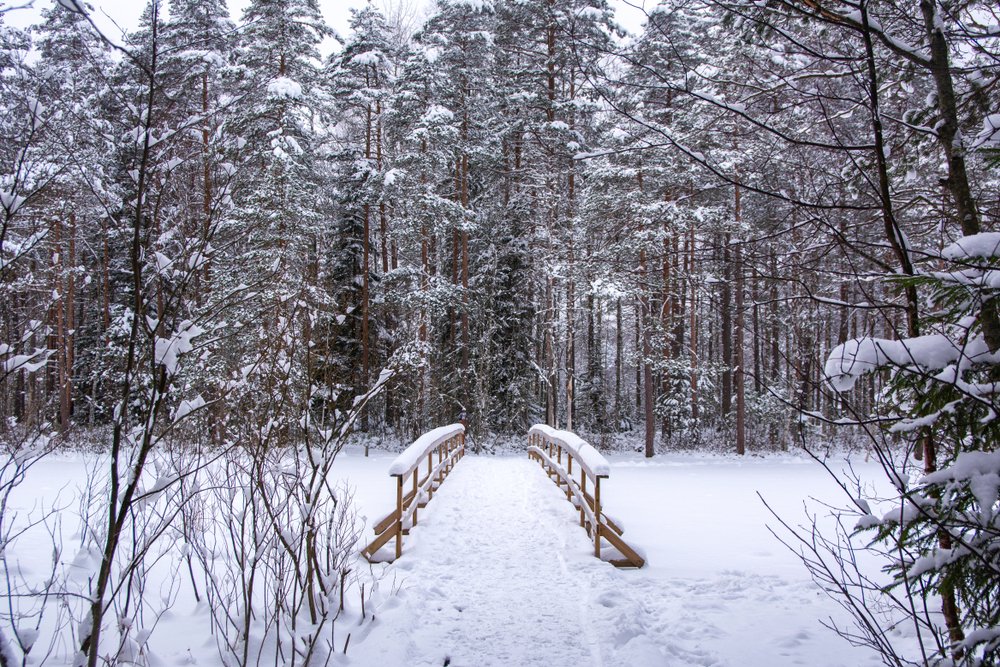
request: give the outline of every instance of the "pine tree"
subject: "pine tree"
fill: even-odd
[[[227,233],[240,238],[240,245],[216,272],[229,290],[241,282],[253,290],[239,318],[246,325],[240,336],[249,350],[263,345],[269,352],[265,366],[256,370],[259,381],[276,392],[262,407],[262,420],[269,414],[284,426],[275,433],[291,438],[292,428],[309,410],[313,391],[310,371],[313,326],[317,309],[331,309],[330,297],[319,285],[320,244],[328,237],[320,198],[323,170],[319,168],[319,155],[326,131],[323,121],[327,98],[321,74],[320,41],[330,33],[314,0],[252,2],[243,13],[244,24],[235,58],[239,98],[228,117],[225,132],[239,139],[241,172],[233,191],[234,210]],[[242,366],[239,356],[230,362],[235,370]],[[258,399],[247,393],[245,398],[255,406]]]

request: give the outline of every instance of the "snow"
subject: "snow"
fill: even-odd
[[[893,340],[869,337],[849,340],[835,347],[829,354],[824,370],[828,383],[838,392],[849,391],[862,375],[887,366],[904,367],[917,366],[925,370],[940,370],[961,359],[973,362],[986,361],[993,357],[981,336],[974,337],[964,344],[940,333],[905,339]]]
[[[14,216],[27,199],[12,192],[0,190],[0,207],[7,211],[9,216]]]
[[[522,455],[499,457],[469,456],[461,461],[420,515],[420,523],[407,535],[403,557],[385,571],[400,586],[397,594],[381,599],[365,637],[347,653],[350,664],[362,667],[388,665],[508,665],[553,667],[567,665],[708,665],[743,667],[802,664],[819,667],[879,665],[879,658],[870,650],[854,648],[820,624],[830,618],[846,624],[845,612],[814,585],[798,561],[769,535],[765,523],[774,523],[756,494],[759,489],[773,507],[794,523],[802,514],[801,500],[810,495],[833,499],[833,485],[816,464],[789,456],[747,461],[699,455],[676,455],[648,462],[633,456],[615,456],[614,472],[601,491],[607,508],[625,524],[625,538],[649,557],[642,570],[619,570],[593,557],[593,545],[578,523],[578,513],[539,467]],[[875,474],[874,466],[859,463],[858,469]]]
[[[604,18],[604,13],[602,10],[595,7],[584,7],[578,11],[577,16],[582,19],[588,20],[599,21]]]
[[[939,484],[949,481],[966,481],[981,475],[997,474],[1000,470],[1000,452],[963,452],[958,455],[954,463],[947,468],[926,475],[923,479],[923,483],[934,484]]]
[[[1000,114],[990,114],[984,119],[983,128],[971,145],[974,149],[979,148],[1000,148]]]
[[[929,62],[929,58],[922,50],[915,46],[903,41],[884,29],[880,22],[874,17],[870,15],[866,18],[869,29],[877,33],[893,46],[896,50],[907,53],[913,58],[927,62]],[[846,19],[858,25],[864,25],[863,17],[860,11],[856,10],[849,10],[839,14]],[[935,22],[940,21],[940,16],[935,14]]]
[[[6,374],[16,371],[23,371],[30,374],[38,371],[46,366],[53,351],[44,349],[36,348],[34,352],[30,354],[13,355],[9,358],[0,363],[0,369]],[[4,354],[8,354],[11,348],[9,346],[3,345],[4,349],[0,351],[0,355]]]
[[[199,395],[189,400],[182,400],[175,411],[173,418],[175,422],[185,417],[191,413],[206,405],[206,402],[201,395]]]
[[[350,58],[350,64],[360,65],[358,66],[378,65],[382,62],[383,58],[382,54],[377,51],[365,51],[367,52],[360,53]]]
[[[171,266],[173,261],[157,250],[154,254],[154,257],[156,262],[157,272],[165,275],[169,275],[168,271]]]
[[[1000,452],[978,452],[972,451],[960,453],[952,464],[947,467],[924,476],[922,483],[926,484],[967,483],[979,507],[980,514],[985,526],[993,517],[995,506],[1000,498]]]
[[[165,366],[168,375],[176,375],[180,355],[189,352],[193,349],[193,339],[205,332],[202,328],[189,321],[185,320],[170,338],[157,337],[155,341],[155,362]]]
[[[383,184],[387,187],[391,187],[401,178],[405,177],[405,170],[394,168],[385,172],[383,176]]]
[[[268,84],[267,90],[270,96],[286,99],[300,99],[304,96],[302,87],[298,82],[286,77],[278,77]]]
[[[86,14],[86,6],[79,0],[56,0],[56,3],[60,5],[64,8],[70,11],[82,14]]]
[[[465,432],[465,427],[461,424],[457,423],[434,429],[420,436],[396,458],[390,466],[388,474],[391,476],[407,474],[432,450],[452,437]]]
[[[490,12],[494,10],[494,6],[492,0],[454,0],[453,5],[457,7],[463,7],[473,11],[474,12]]]
[[[603,503],[625,529],[625,538],[648,557],[642,570],[619,570],[593,557],[592,543],[578,523],[578,512],[539,467],[523,454],[504,456],[465,456],[420,514],[420,521],[404,539],[404,556],[394,564],[355,568],[378,581],[363,624],[355,600],[334,630],[341,644],[348,633],[352,636],[346,656],[336,656],[331,664],[371,667],[438,665],[505,665],[559,667],[566,665],[706,665],[744,667],[803,664],[813,667],[865,667],[881,663],[870,650],[854,648],[821,625],[825,619],[847,624],[846,613],[813,584],[797,559],[776,541],[765,525],[775,524],[756,493],[793,524],[803,517],[801,500],[836,501],[837,491],[821,467],[804,458],[781,456],[753,459],[704,455],[672,455],[647,461],[635,455],[612,455],[614,473],[602,486]],[[153,625],[135,626],[134,642],[145,645],[151,664],[220,664],[206,605],[195,601],[185,577],[165,562],[148,571],[147,591],[174,590],[171,608]],[[58,497],[71,514],[77,506],[66,494],[82,486],[88,470],[108,462],[92,454],[56,454],[40,462],[13,498],[11,511],[28,511]],[[387,473],[394,463],[392,454],[376,453],[368,459],[352,446],[338,457],[333,473],[335,483],[350,482],[360,521],[379,519],[394,503],[395,484]],[[20,538],[7,555],[7,563],[24,576],[49,576],[38,555],[53,552],[48,533],[41,527]],[[67,514],[61,566],[83,588],[100,562],[100,554],[68,537],[75,527]],[[875,465],[855,461],[854,468],[864,476],[881,475]],[[149,478],[154,491],[175,473],[168,470]],[[67,665],[73,656],[54,655],[48,664]]]
[[[1000,255],[1000,232],[986,232],[963,237],[942,249],[942,256],[948,259],[957,260],[972,258],[988,258]]]
[[[531,427],[528,435],[538,434],[570,451],[575,459],[582,461],[593,474],[599,476],[609,476],[611,468],[610,464],[606,458],[591,445],[572,432],[555,429],[543,424],[539,424]]]
[[[454,118],[454,113],[444,106],[433,104],[427,110],[423,117],[423,122],[426,124],[435,124],[451,122]]]

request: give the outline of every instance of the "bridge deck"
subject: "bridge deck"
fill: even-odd
[[[584,665],[600,663],[596,638],[590,631],[590,586],[592,577],[616,577],[615,571],[592,557],[593,545],[576,521],[577,513],[538,465],[525,457],[507,458],[469,456],[462,460],[421,517],[420,525],[411,532],[405,554],[394,566],[398,576],[404,578],[403,607],[384,613],[363,645],[381,655],[381,665],[444,665],[447,658],[453,667],[495,665]]]

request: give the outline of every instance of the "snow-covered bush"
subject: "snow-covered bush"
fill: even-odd
[[[928,290],[937,315],[925,321],[927,334],[896,340],[865,338],[847,341],[831,351],[825,370],[831,386],[842,393],[850,390],[861,375],[883,369],[891,372],[879,414],[890,434],[902,437],[910,452],[924,461],[922,474],[911,475],[907,465],[881,453],[898,494],[894,508],[878,517],[865,503],[856,531],[871,535],[870,546],[889,559],[884,569],[892,578],[884,592],[901,601],[923,636],[931,665],[952,658],[962,665],[1000,665],[1000,516],[997,509],[1000,490],[1000,454],[995,450],[1000,434],[998,391],[1000,384],[1000,353],[989,339],[989,319],[996,316],[996,291],[1000,283],[1000,234],[984,233],[965,237],[944,249],[938,260],[946,262],[948,269],[928,272],[909,280]]]

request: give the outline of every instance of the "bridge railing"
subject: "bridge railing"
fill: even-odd
[[[370,561],[389,560],[375,557],[379,550],[395,537],[395,560],[402,556],[402,539],[417,522],[419,509],[425,507],[459,459],[465,454],[465,428],[460,422],[429,431],[416,440],[394,460],[389,469],[389,475],[396,478],[396,507],[373,526],[376,538],[361,551]]]
[[[566,494],[566,498],[580,511],[580,524],[594,541],[594,556],[601,558],[603,538],[621,554],[622,558],[612,558],[609,562],[618,567],[642,567],[646,561],[622,539],[623,529],[605,513],[601,496],[601,481],[609,477],[611,468],[606,458],[592,446],[571,432],[558,430],[545,425],[535,425],[528,431],[529,457],[538,461],[549,476]],[[574,477],[574,463],[578,472]]]

